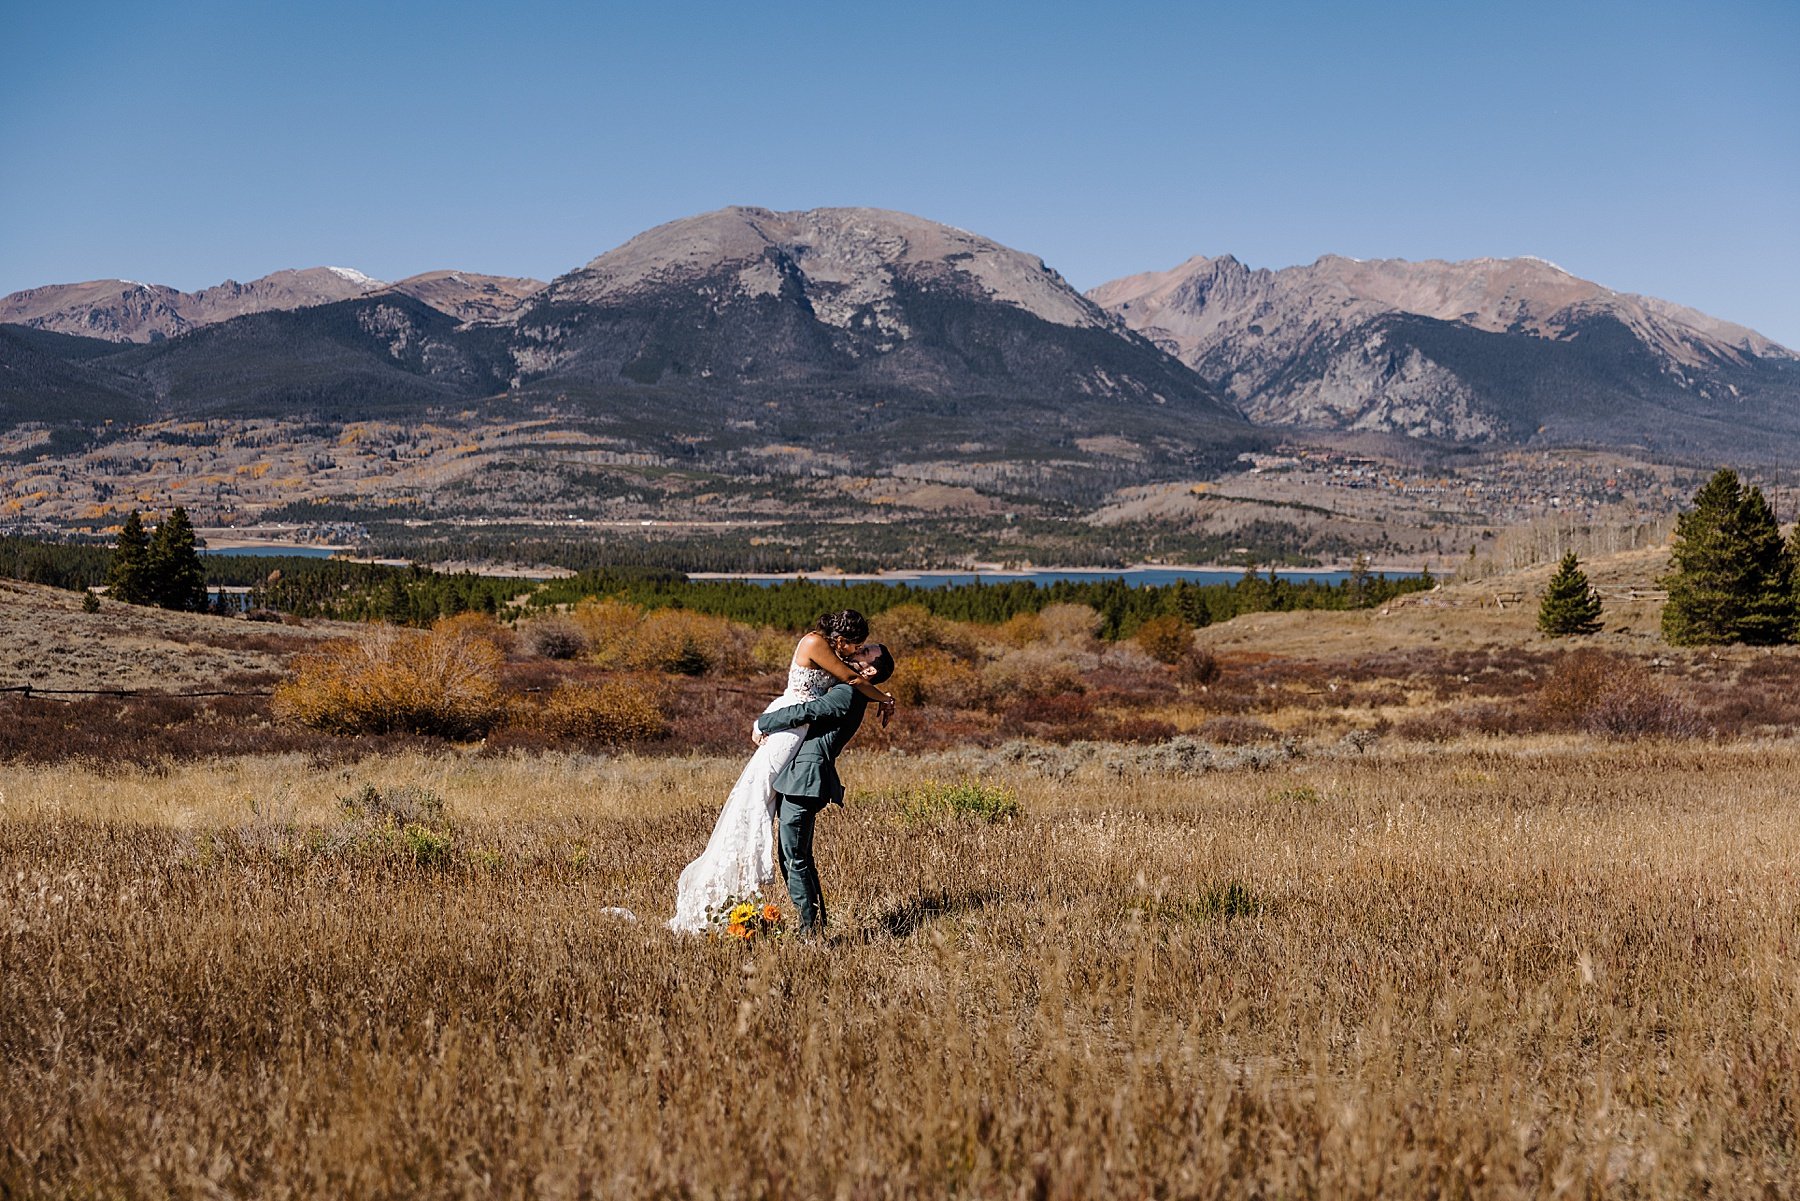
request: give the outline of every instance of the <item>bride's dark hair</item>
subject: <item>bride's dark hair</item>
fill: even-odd
[[[828,641],[839,640],[858,646],[867,639],[869,632],[868,620],[859,612],[852,608],[823,614],[815,624],[815,631],[826,637]]]

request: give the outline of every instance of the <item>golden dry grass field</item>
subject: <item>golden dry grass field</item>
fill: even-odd
[[[661,930],[678,870],[701,846],[738,760],[408,752],[332,767],[296,754],[138,767],[12,764],[0,769],[0,1197],[1782,1197],[1800,1194],[1800,747],[1793,739],[1610,744],[1545,735],[1257,758],[1188,773],[1145,750],[1071,758],[867,753],[846,759],[852,802],[820,819],[820,864],[836,929],[828,945],[683,940]],[[908,816],[901,792],[970,774],[1017,797],[1023,812],[1002,822]],[[349,815],[339,801],[367,784],[390,796],[443,799],[406,833]]]

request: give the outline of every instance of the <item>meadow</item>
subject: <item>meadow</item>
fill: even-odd
[[[1180,762],[1128,747],[1075,762],[971,752],[865,754],[847,763],[854,795],[821,821],[820,855],[835,932],[827,944],[680,939],[661,929],[676,872],[701,845],[738,764],[733,758],[407,752],[331,767],[294,753],[138,768],[10,767],[1,812],[0,1196],[1231,1197],[1793,1196],[1800,1120],[1800,898],[1799,747],[1790,742],[1596,744],[1551,737]],[[1018,802],[1016,814],[924,810],[911,802],[923,783],[960,780]],[[370,787],[388,808],[346,808]]]
[[[1790,1197],[1800,1181],[1800,649],[1670,647],[1656,636],[1658,552],[1631,552],[1593,565],[1609,601],[1604,634],[1549,641],[1520,603],[1549,570],[1393,597],[1362,610],[1255,612],[1193,630],[1163,615],[1111,639],[1099,610],[1064,602],[983,625],[904,605],[877,614],[874,633],[900,650],[896,723],[864,732],[844,762],[850,802],[821,819],[818,848],[833,928],[828,942],[678,938],[664,930],[679,869],[699,851],[745,754],[748,719],[778,687],[793,632],[611,598],[502,624],[471,613],[416,631],[313,620],[280,624],[102,606],[32,584],[0,586],[0,685],[115,691],[0,696],[0,1197]]]

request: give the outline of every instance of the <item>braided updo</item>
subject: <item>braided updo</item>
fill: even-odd
[[[863,643],[869,635],[869,626],[866,618],[853,608],[823,614],[816,623],[814,629],[836,648],[840,643],[854,647]]]

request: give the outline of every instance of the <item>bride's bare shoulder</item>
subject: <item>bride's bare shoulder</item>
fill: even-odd
[[[810,631],[800,639],[795,649],[793,661],[798,666],[809,668],[818,668],[827,656],[836,658],[828,643],[822,635],[816,631]]]

